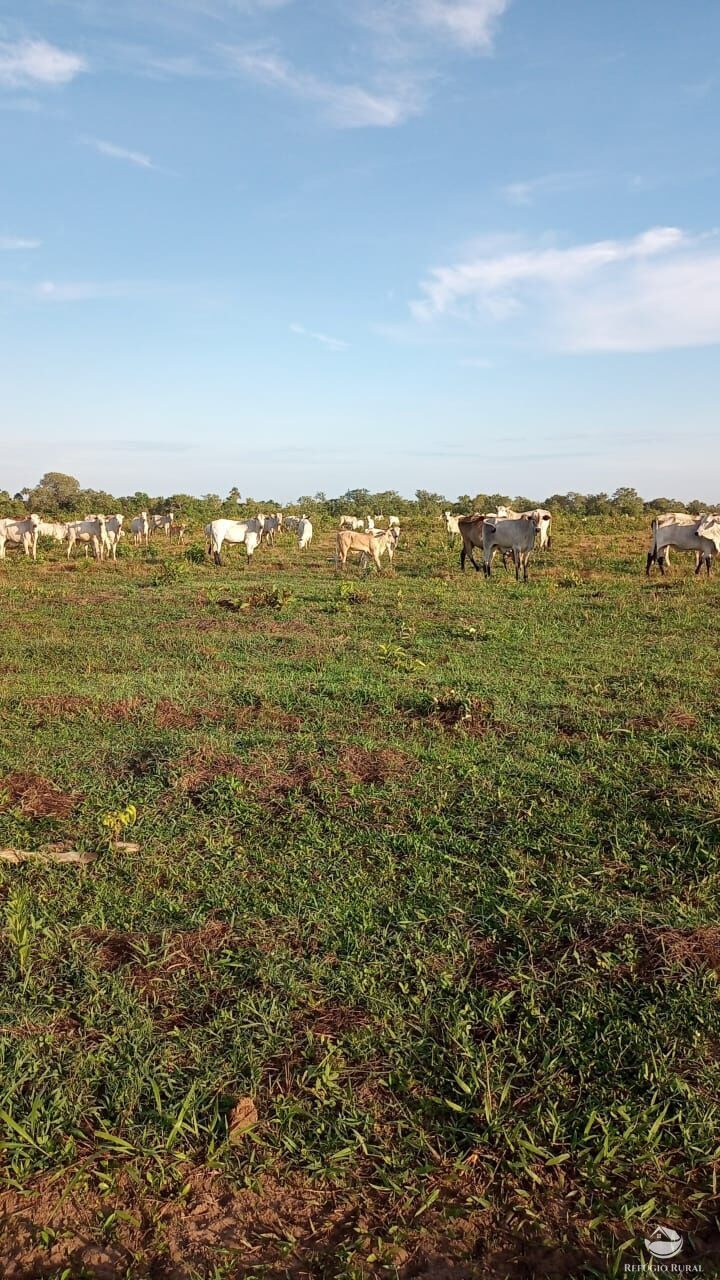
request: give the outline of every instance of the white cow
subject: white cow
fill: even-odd
[[[67,556],[69,560],[74,545],[78,542],[92,546],[95,559],[103,560],[106,541],[105,518],[101,516],[96,518],[70,522],[68,526],[68,547]]]
[[[275,535],[282,529],[283,521],[282,513],[275,513],[275,514],[264,517],[261,535],[261,540],[265,540],[272,547],[275,541]]]
[[[298,546],[300,550],[305,550],[311,542],[313,535],[313,527],[311,522],[306,516],[302,516],[299,521],[298,526]]]
[[[538,508],[518,513],[509,512],[506,508],[500,508],[498,514],[509,515],[525,515],[535,520],[537,531],[537,544],[540,550],[550,550],[552,545],[551,530],[552,514],[548,510]]]
[[[50,538],[57,542],[64,542],[68,535],[68,527],[67,523],[41,521],[38,527],[38,532],[39,536]]]
[[[232,544],[245,544],[248,561],[252,558],[255,550],[259,543],[263,526],[258,517],[244,521],[235,521],[223,518],[211,522],[205,527],[204,531],[208,541],[208,553],[213,555],[214,560],[217,565],[222,565],[221,555],[222,547],[225,542]]]
[[[159,529],[163,530],[166,536],[169,536],[171,527],[174,522],[174,514],[172,511],[164,514],[153,514],[150,518],[150,531],[154,532]]]
[[[340,519],[340,529],[347,529],[359,531],[364,529],[364,523],[362,519],[349,515],[343,515]]]
[[[150,529],[148,513],[144,510],[140,515],[132,519],[130,528],[133,536],[135,546],[143,544],[147,547]]]
[[[668,513],[663,517],[652,520],[652,540],[646,563],[646,576],[650,574],[651,565],[656,562],[663,575],[669,564],[669,547],[694,552],[696,561],[696,574],[700,573],[703,562],[709,576],[715,555],[720,554],[720,515],[708,514],[693,518],[690,524],[686,513]],[[680,518],[667,519],[670,514]]]
[[[540,520],[534,515],[518,515],[504,518],[485,516],[482,525],[482,533],[485,577],[490,577],[493,554],[496,549],[512,553],[517,581],[522,567],[524,581],[528,580],[527,563],[534,548]]]
[[[109,551],[114,562],[116,559],[117,547],[120,539],[123,535],[123,522],[124,518],[122,514],[118,513],[104,520],[105,526],[105,549]]]
[[[5,549],[8,542],[12,545],[21,545],[26,556],[31,556],[35,561],[39,526],[42,522],[39,515],[33,514],[28,517],[18,518],[10,517],[0,520],[0,559],[5,559]]]
[[[393,527],[400,528],[400,518],[397,516],[390,516],[388,520],[388,527],[393,528]]]

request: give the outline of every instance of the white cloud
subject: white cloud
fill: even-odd
[[[509,203],[521,206],[530,206],[537,196],[570,191],[586,185],[592,178],[590,171],[569,171],[542,175],[531,179],[515,181],[502,187],[502,194]]]
[[[426,323],[447,315],[493,322],[524,321],[544,344],[563,351],[644,351],[720,343],[720,249],[715,235],[692,237],[677,228],[658,226],[628,240],[604,240],[562,249],[545,247],[490,254],[445,267],[433,268],[421,286],[422,297],[410,304],[415,319]]]
[[[395,56],[411,53],[413,44],[427,44],[429,39],[439,40],[471,52],[486,54],[491,52],[499,19],[509,7],[511,0],[353,0],[351,11],[356,20],[380,33],[389,44],[384,53]]]
[[[43,40],[26,40],[14,42],[0,42],[0,84],[14,88],[36,85],[57,86],[68,83],[88,68],[85,59],[78,54],[63,50]]]
[[[11,251],[31,250],[39,248],[42,242],[38,240],[16,237],[0,236],[0,251]]]
[[[345,341],[326,335],[322,333],[309,330],[298,324],[294,323],[290,325],[290,329],[294,334],[311,338],[331,350],[338,351],[348,349],[349,344]]]
[[[358,85],[338,83],[320,78],[311,73],[300,70],[268,49],[249,49],[236,48],[228,50],[234,65],[240,72],[269,87],[282,90],[297,97],[319,103],[329,123],[339,128],[380,127],[391,127],[401,123],[421,110],[422,104],[417,84],[413,76],[395,77],[377,90],[370,90]]]
[[[509,6],[510,0],[412,0],[411,11],[418,22],[457,44],[471,50],[486,52],[491,49],[497,22]]]
[[[130,163],[141,168],[150,169],[154,167],[150,157],[144,153],[124,148],[100,139],[90,138],[80,139],[84,144],[92,147],[102,155]]]
[[[156,286],[145,282],[123,281],[93,281],[65,282],[43,281],[32,287],[29,294],[31,299],[43,302],[57,303],[131,299],[147,297],[155,294]]]

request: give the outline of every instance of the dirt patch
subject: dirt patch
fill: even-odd
[[[202,722],[202,718],[198,710],[185,710],[170,700],[164,699],[157,702],[154,711],[154,722],[158,728],[173,729],[196,729]]]
[[[33,727],[38,727],[59,719],[68,719],[85,714],[92,705],[92,699],[86,696],[64,695],[46,695],[29,699],[27,704],[28,711],[34,715]]]
[[[97,704],[96,714],[105,721],[114,722],[122,722],[132,719],[141,711],[145,704],[145,699],[138,696]]]
[[[361,1275],[379,1280],[527,1280],[531,1277],[568,1277],[580,1275],[583,1264],[600,1260],[571,1244],[559,1250],[515,1238],[484,1209],[469,1210],[441,1184],[435,1187],[437,1202],[416,1219],[417,1203],[403,1204],[369,1189],[345,1189],[290,1178],[282,1182],[268,1174],[252,1187],[232,1187],[219,1171],[201,1168],[184,1173],[184,1195],[160,1197],[127,1171],[117,1170],[113,1192],[103,1197],[90,1178],[43,1179],[23,1193],[12,1190],[0,1196],[0,1267],[4,1280],[37,1280],[63,1270],[98,1280],[138,1280],[186,1280],[215,1272],[219,1262],[230,1280],[261,1273],[270,1280],[303,1280],[337,1274],[338,1260],[348,1253]],[[118,1207],[110,1236],[100,1225]],[[455,1207],[450,1221],[445,1215],[450,1201]],[[39,1234],[44,1231],[51,1241],[43,1244]]]
[[[80,799],[79,794],[64,792],[52,782],[38,775],[19,771],[10,773],[0,780],[0,809],[17,809],[25,816],[35,818],[66,818],[74,811]]]
[[[383,785],[394,778],[407,772],[411,762],[409,758],[398,751],[387,748],[370,750],[357,746],[344,747],[338,754],[337,759],[338,768],[350,784]]]
[[[133,966],[161,968],[167,973],[196,966],[208,956],[226,944],[232,933],[230,924],[211,918],[195,930],[180,931],[167,937],[159,934],[145,934],[114,930],[83,928],[78,933],[92,945],[95,960],[99,967],[111,972],[128,965]],[[158,951],[164,941],[164,953],[148,965],[141,964],[142,952]]]

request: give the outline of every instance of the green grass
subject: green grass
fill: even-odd
[[[423,1259],[453,1259],[473,1275],[512,1275],[518,1251],[529,1250],[540,1275],[619,1275],[645,1225],[658,1220],[713,1240],[719,1139],[718,719],[717,580],[696,580],[681,555],[667,580],[644,579],[645,527],[626,520],[558,529],[551,554],[534,559],[527,587],[499,569],[490,582],[458,567],[437,522],[404,529],[393,572],[333,574],[329,525],[302,555],[289,538],[259,552],[251,568],[233,551],[219,570],[157,540],[148,553],[127,547],[114,567],[43,550],[35,567],[11,555],[0,569],[3,616],[0,662],[0,847],[101,850],[91,867],[0,864],[0,1112],[5,1180],[35,1227],[11,1232],[5,1255],[44,1274],[101,1274],[78,1247],[80,1220],[117,1275],[167,1275],[178,1248],[188,1276],[417,1274]],[[227,1197],[256,1196],[236,1240],[209,1225],[204,1246],[175,1240],[210,1176]],[[116,846],[105,816],[134,804],[138,819]],[[252,1129],[233,1128],[233,1107],[251,1097],[259,1117]],[[267,1186],[287,1198],[269,1222]]]

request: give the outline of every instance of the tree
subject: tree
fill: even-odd
[[[613,493],[611,501],[613,507],[623,515],[636,516],[642,514],[644,508],[644,504],[642,499],[634,488],[630,487],[620,487]]]
[[[612,514],[612,503],[607,493],[602,492],[597,494],[588,494],[586,497],[586,513],[591,516],[599,516]]]
[[[646,511],[661,513],[675,511],[685,511],[685,505],[682,501],[661,497],[657,497],[645,503],[644,507]]]
[[[30,501],[32,506],[38,509],[64,511],[75,511],[78,507],[80,500],[80,483],[75,477],[59,472],[49,472],[44,474],[38,484],[30,493]]]
[[[415,491],[415,498],[420,512],[425,513],[430,513],[434,511],[438,511],[448,507],[448,502],[447,498],[440,494],[425,490],[421,489]]]

